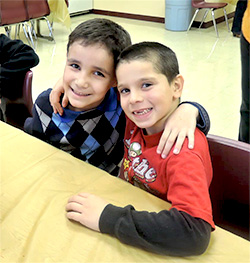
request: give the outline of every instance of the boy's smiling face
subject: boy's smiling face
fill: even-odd
[[[121,105],[126,115],[139,127],[145,129],[148,135],[160,132],[164,129],[165,123],[168,117],[175,109],[178,105],[182,90],[184,80],[181,75],[177,75],[174,80],[170,83],[165,75],[160,73],[155,70],[152,63],[142,60],[133,60],[129,62],[123,62],[118,65],[116,72],[118,84],[118,89],[121,99]]]
[[[113,57],[106,48],[97,44],[95,45],[83,46],[80,41],[75,41],[69,48],[64,73],[63,80],[65,92],[69,100],[69,108],[76,111],[85,111],[97,107],[103,100],[108,90],[116,84],[114,68],[114,62]]]

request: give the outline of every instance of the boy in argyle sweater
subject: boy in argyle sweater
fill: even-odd
[[[63,88],[59,85],[59,93],[50,89],[39,95],[34,105],[33,112],[33,117],[26,120],[24,127],[25,131],[61,149],[66,151],[76,157],[108,172],[113,175],[118,175],[119,168],[119,164],[123,156],[123,141],[126,121],[125,116],[120,105],[116,89],[116,83],[115,70],[117,59],[122,50],[131,44],[131,40],[129,34],[119,25],[107,19],[92,19],[79,24],[70,35],[67,47],[67,58],[62,82]],[[49,97],[55,92],[59,98],[62,91],[69,102],[67,106],[63,108],[63,114],[53,113],[53,108],[50,104]],[[185,118],[194,122],[198,114],[197,108],[189,104],[180,106],[179,110],[183,112],[185,107],[189,107]],[[206,133],[209,128],[209,118],[205,110],[199,105],[194,105],[199,108],[200,114],[200,123]],[[172,136],[168,136],[173,141],[176,136]],[[192,131],[190,137],[191,145],[192,143]]]

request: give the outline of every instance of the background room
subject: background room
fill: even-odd
[[[209,114],[211,121],[210,133],[234,139],[238,138],[239,115],[241,92],[240,51],[239,38],[235,38],[227,28],[222,10],[216,10],[215,15],[219,36],[217,38],[212,22],[212,17],[210,11],[202,28],[192,27],[190,32],[169,30],[165,28],[164,22],[166,5],[165,0],[142,1],[120,0],[113,1],[109,0],[68,0],[68,10],[63,10],[66,6],[63,0],[61,1],[50,0],[51,10],[51,20],[53,20],[53,33],[55,42],[40,38],[34,41],[35,49],[40,59],[40,63],[33,70],[32,96],[34,101],[42,91],[53,87],[63,72],[66,53],[66,45],[69,33],[81,22],[95,17],[104,17],[112,20],[122,25],[131,35],[133,43],[146,40],[159,42],[171,47],[176,53],[179,61],[181,73],[185,76],[185,85],[182,100],[196,101],[205,107]],[[228,0],[226,9],[231,30],[236,1]],[[41,27],[41,32],[44,36],[49,34],[47,23],[43,19],[40,23]],[[19,38],[28,43],[21,29]],[[194,23],[198,23],[202,17],[201,11],[196,18]],[[4,28],[0,27],[0,32],[4,34]],[[14,36],[14,26],[11,35]],[[67,19],[68,12],[71,17]]]

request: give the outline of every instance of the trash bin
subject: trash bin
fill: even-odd
[[[165,28],[172,31],[186,31],[192,18],[193,13],[193,9],[191,4],[192,0],[165,0],[165,9],[166,7],[165,16]]]

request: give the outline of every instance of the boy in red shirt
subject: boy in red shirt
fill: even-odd
[[[130,205],[123,208],[109,204],[100,198],[90,194],[84,193],[71,197],[66,207],[68,218],[77,221],[91,229],[112,235],[125,243],[158,253],[169,255],[182,256],[199,255],[205,251],[209,243],[211,230],[215,228],[212,216],[211,202],[209,195],[209,188],[212,178],[212,168],[206,136],[196,128],[195,135],[195,144],[194,149],[190,150],[186,139],[181,152],[177,156],[171,151],[166,159],[163,159],[155,152],[165,126],[166,121],[173,111],[178,107],[184,83],[183,76],[179,74],[178,62],[174,52],[164,45],[154,42],[143,42],[126,48],[121,54],[117,64],[116,73],[122,108],[128,117],[126,127],[124,143],[125,153],[120,176],[130,182],[171,203],[171,210],[164,210],[158,213],[142,212],[137,211]]]

